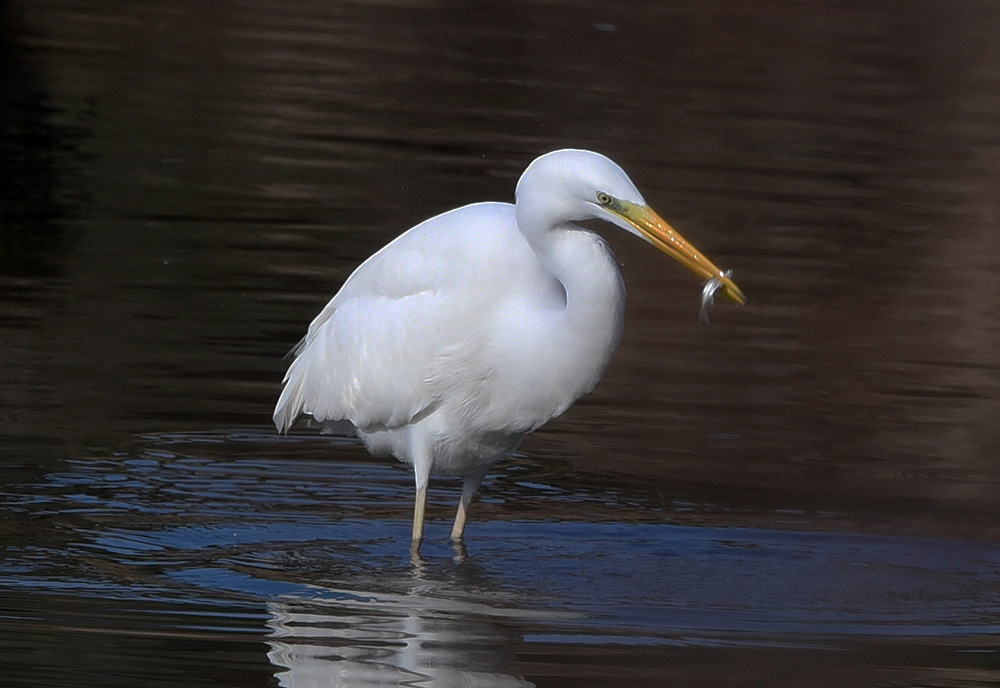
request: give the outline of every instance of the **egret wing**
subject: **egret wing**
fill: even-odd
[[[476,204],[433,218],[400,236],[360,266],[311,324],[283,381],[285,385],[273,416],[277,427],[284,432],[302,412],[322,422],[346,419],[360,429],[395,428],[433,411],[446,391],[438,378],[449,370],[442,360],[477,360],[476,351],[484,345],[471,323],[482,316],[491,295],[482,285],[496,283],[485,274],[496,261],[496,238],[508,236],[513,220],[512,206],[505,204]]]

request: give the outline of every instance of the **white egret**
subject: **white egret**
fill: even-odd
[[[574,223],[594,219],[606,220],[642,238],[707,280],[717,280],[728,297],[742,305],[746,299],[734,282],[655,213],[620,167],[603,155],[583,150],[559,150],[539,157],[528,166],[516,186],[515,204],[486,202],[464,206],[424,221],[395,239],[360,265],[315,319],[294,352],[273,417],[278,432],[285,432],[302,413],[321,423],[350,422],[373,455],[389,454],[413,466],[416,490],[412,535],[413,551],[418,551],[423,536],[427,486],[431,474],[461,476],[464,482],[451,536],[457,542],[463,537],[470,502],[489,468],[517,447],[525,435],[561,413],[596,385],[617,347],[622,330],[625,288],[611,251],[600,237]]]

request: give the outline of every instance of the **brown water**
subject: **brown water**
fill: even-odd
[[[21,686],[361,685],[506,686],[968,686],[1000,683],[1000,8],[992,2],[799,2],[537,3],[12,0],[0,6],[4,76],[0,275],[0,683]],[[445,542],[458,485],[435,482],[424,563],[408,560],[411,475],[393,462],[371,460],[356,441],[301,432],[279,439],[269,425],[286,351],[355,265],[399,232],[433,213],[474,200],[508,199],[522,167],[540,152],[569,145],[601,150],[622,164],[655,208],[736,277],[753,303],[713,308],[710,327],[697,324],[698,282],[632,238],[605,231],[623,264],[630,300],[622,349],[595,393],[535,435],[487,480],[473,515],[466,559]]]

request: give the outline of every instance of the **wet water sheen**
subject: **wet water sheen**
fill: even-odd
[[[532,3],[14,0],[0,6],[5,89],[0,188],[0,683],[30,686],[662,686],[968,686],[1000,683],[1000,231],[1000,9],[988,2]],[[540,152],[568,145],[599,149],[623,164],[654,208],[736,277],[753,301],[746,307],[715,306],[710,326],[698,325],[698,281],[633,239],[607,230],[630,288],[626,330],[620,351],[597,391],[537,433],[487,479],[473,512],[466,552],[446,542],[459,485],[434,481],[422,560],[407,552],[413,481],[405,467],[368,457],[356,440],[300,430],[279,438],[268,424],[287,350],[355,265],[403,229],[434,213],[474,200],[509,198],[522,167]]]

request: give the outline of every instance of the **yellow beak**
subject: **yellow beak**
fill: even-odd
[[[737,285],[722,271],[652,210],[647,206],[639,205],[620,199],[616,199],[611,210],[620,216],[638,231],[640,235],[661,251],[672,257],[706,280],[714,278],[720,282],[725,293],[729,298],[741,305],[745,304],[746,297]]]

